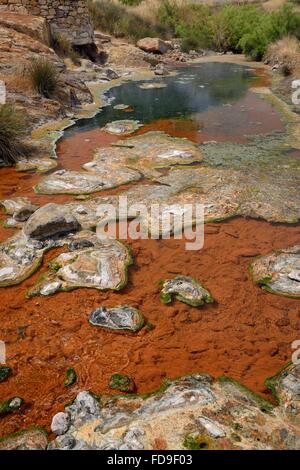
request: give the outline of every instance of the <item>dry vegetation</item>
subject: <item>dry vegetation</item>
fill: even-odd
[[[281,39],[275,43],[269,46],[266,54],[265,59],[269,64],[273,66],[278,64],[282,70],[285,75],[300,73],[300,43],[296,38],[292,37],[286,37]]]

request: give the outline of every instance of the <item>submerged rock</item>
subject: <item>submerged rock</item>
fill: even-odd
[[[197,374],[180,378],[173,381],[167,381],[159,391],[145,398],[140,396],[128,397],[112,396],[99,402],[87,392],[81,392],[72,405],[67,407],[66,411],[70,416],[72,425],[64,436],[65,441],[84,449],[123,450],[156,449],[157,442],[163,443],[164,449],[181,449],[192,448],[201,449],[210,448],[222,450],[243,450],[300,449],[300,434],[296,419],[299,412],[300,365],[289,367],[277,375],[272,389],[280,399],[278,407],[272,404],[237,382],[228,378],[214,379],[206,374]],[[117,373],[112,385],[118,386],[131,381],[129,377]],[[51,443],[51,448],[61,448],[62,435]],[[91,406],[85,406],[86,400],[91,400]]]
[[[19,433],[8,436],[0,440],[0,451],[5,450],[45,450],[48,444],[47,433],[43,429],[37,428],[33,428],[25,430],[19,432]]]
[[[1,366],[0,364],[0,382],[2,382],[6,380],[11,374],[12,372],[11,368],[6,366]]]
[[[130,376],[121,374],[113,374],[111,377],[109,384],[109,388],[118,390],[122,392],[131,393],[135,392],[135,385],[134,381]]]
[[[130,105],[119,103],[121,104],[114,105],[113,108],[117,110],[120,110],[125,111],[131,108],[131,106]]]
[[[123,135],[127,135],[133,133],[137,130],[142,126],[139,121],[135,120],[118,120],[106,124],[102,129],[102,130],[111,134]]]
[[[116,307],[110,308],[101,307],[94,310],[91,314],[89,321],[92,325],[115,330],[128,330],[134,332],[138,331],[142,328],[144,324],[144,320],[143,316],[139,310],[127,305],[121,305]]]
[[[146,90],[151,89],[155,89],[166,88],[167,86],[167,84],[162,82],[145,82],[141,84],[140,83],[139,88],[142,89]]]
[[[300,298],[300,246],[296,246],[287,249],[275,252],[257,259],[251,264],[250,269],[254,282],[270,292],[277,294]]]
[[[206,290],[203,286],[193,279],[189,277],[185,276],[176,276],[174,279],[163,281],[160,296],[161,301],[166,304],[172,302],[173,295],[178,300],[183,302],[194,307],[198,307],[203,305],[206,303],[210,303],[215,302],[208,290]]]
[[[27,221],[24,228],[24,233],[30,238],[41,240],[53,237],[61,236],[71,232],[75,232],[80,229],[80,225],[74,216],[69,212],[65,206],[51,203],[49,203],[37,210]]]
[[[53,259],[49,265],[49,271],[44,277],[27,295],[30,296],[41,294],[47,289],[47,296],[59,290],[70,290],[81,287],[93,288],[101,290],[111,289],[116,290],[120,290],[127,282],[127,270],[132,261],[128,250],[124,245],[117,241],[111,240],[100,241],[98,240],[93,247],[66,253],[64,253]],[[58,287],[52,290],[48,286],[54,286]]]

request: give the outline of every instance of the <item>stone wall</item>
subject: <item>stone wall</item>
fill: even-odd
[[[58,33],[62,34],[68,38],[73,45],[84,45],[94,43],[93,30],[87,5],[84,0],[0,0],[0,16],[2,11],[9,11],[43,17],[47,19],[52,34]]]

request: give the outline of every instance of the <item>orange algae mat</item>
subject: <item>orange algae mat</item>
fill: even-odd
[[[18,287],[1,289],[1,337],[7,344],[8,363],[13,369],[13,375],[0,385],[1,400],[16,395],[23,397],[26,403],[20,411],[1,419],[1,436],[36,423],[49,429],[52,415],[63,408],[64,404],[73,398],[79,390],[88,389],[100,394],[110,392],[107,386],[110,376],[117,371],[131,375],[135,380],[138,392],[148,392],[157,389],[164,378],[205,371],[215,376],[225,374],[241,381],[258,393],[266,393],[263,379],[273,374],[290,359],[292,342],[296,339],[300,326],[299,305],[296,300],[273,295],[254,285],[247,271],[250,260],[258,254],[265,254],[274,249],[288,246],[299,242],[300,227],[268,224],[262,221],[236,219],[220,224],[208,224],[205,228],[205,245],[201,251],[185,251],[185,240],[143,240],[127,241],[133,250],[134,264],[130,269],[128,286],[120,292],[101,292],[89,289],[79,289],[73,292],[57,294],[48,298],[38,297],[28,300],[24,298],[26,291],[46,268],[47,263],[62,249],[48,252],[41,270]],[[218,302],[199,309],[190,307],[177,301],[167,307],[159,301],[159,280],[179,273],[192,276],[205,284]],[[137,334],[113,332],[91,326],[87,321],[93,309],[102,305],[109,307],[126,303],[138,307],[155,329],[144,328]],[[78,375],[78,384],[68,389],[64,387],[65,371],[73,366]]]

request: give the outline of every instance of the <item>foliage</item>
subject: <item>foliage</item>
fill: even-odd
[[[33,88],[39,93],[47,98],[51,98],[56,90],[58,83],[58,75],[55,66],[51,63],[44,59],[34,59],[29,68],[29,74],[32,84]]]
[[[112,0],[99,0],[95,2],[89,0],[88,3],[91,16],[95,29],[99,29],[115,36],[116,37],[124,37],[136,41],[144,37],[152,37],[159,36],[164,37],[168,35],[168,27],[160,21],[153,23],[148,19],[136,14],[125,6],[124,3],[130,4],[126,1],[121,3],[116,2]],[[129,1],[132,6],[134,4],[129,0]]]
[[[24,147],[21,142],[21,139],[25,133],[26,129],[26,120],[24,115],[9,104],[0,105],[0,159],[6,164],[14,164],[24,153]]]

